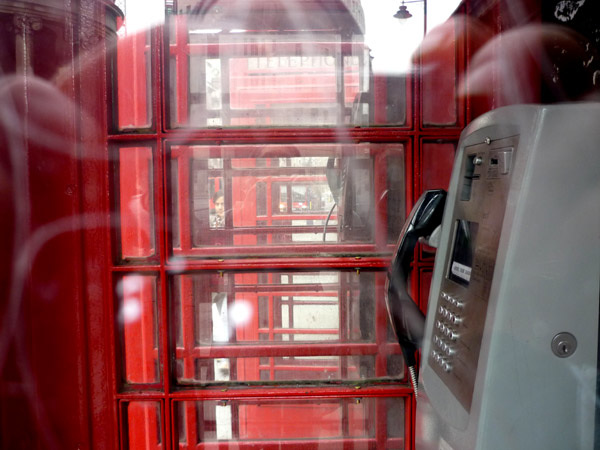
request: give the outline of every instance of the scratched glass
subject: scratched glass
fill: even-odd
[[[273,381],[288,382],[312,380],[353,380],[403,376],[403,365],[385,363],[389,355],[399,352],[397,346],[387,340],[387,317],[384,310],[383,287],[384,273],[339,271],[313,272],[269,272],[213,274],[206,273],[178,275],[173,278],[171,286],[171,300],[173,314],[175,377],[181,385],[213,383]],[[376,315],[383,319],[383,326],[375,327]]]

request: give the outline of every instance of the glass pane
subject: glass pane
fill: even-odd
[[[307,5],[301,2],[270,3],[248,1],[227,10],[218,4],[205,6],[179,5],[179,14],[170,16],[168,21],[169,63],[169,126],[174,127],[233,127],[371,125],[405,124],[407,119],[407,91],[406,77],[410,69],[405,67],[395,73],[374,79],[369,49],[365,44],[365,21],[363,8],[359,2],[318,2]],[[413,26],[398,28],[390,12],[387,30],[409,42],[417,42],[423,31],[422,17],[414,20],[421,24],[415,36]],[[379,60],[390,59],[388,54],[378,53]]]
[[[178,256],[185,256],[254,254],[362,252],[386,251],[387,243],[397,240],[397,225],[404,217],[404,151],[402,144],[323,144],[297,145],[198,146],[175,146],[171,148],[171,222],[173,230],[173,253]]]
[[[277,399],[210,401],[184,401],[175,403],[175,418],[179,432],[177,437],[180,447],[187,445],[189,449],[203,443],[221,442],[220,448],[239,448],[240,444],[279,448],[360,449],[391,448],[404,448],[404,398],[380,398],[359,397],[344,399]]]
[[[156,450],[164,448],[163,446],[160,402],[150,401],[133,401],[125,404],[126,427],[127,431],[125,438],[126,439],[125,448],[131,450]]]
[[[388,154],[386,158],[386,173],[385,175],[387,206],[386,210],[387,214],[387,242],[395,244],[398,239],[406,217],[405,206],[405,199],[406,193],[404,180],[405,176],[404,155]]]
[[[423,270],[419,272],[419,287],[421,303],[421,309],[427,312],[428,301],[432,278],[432,270],[431,269],[427,270]]]
[[[187,24],[187,40],[176,43],[171,59],[171,73],[175,76],[171,80],[171,126],[191,126],[201,128],[215,126],[279,126],[332,125],[350,122],[351,102],[359,90],[358,67],[365,54],[355,57],[343,57],[340,35],[264,35],[252,33],[227,34],[198,29],[199,24],[188,15],[185,22],[179,18],[173,22],[172,31]],[[189,72],[189,81],[186,89],[181,58],[186,58]],[[177,44],[189,51],[189,56],[179,54]],[[347,98],[350,104],[346,107]]]
[[[403,73],[379,75],[376,72],[374,75],[372,99],[368,97],[370,112],[368,122],[363,123],[364,118],[360,117],[353,119],[353,124],[358,125],[369,125],[373,126],[388,125],[395,125],[400,126],[409,124],[411,109],[411,103],[410,99],[411,79],[408,75]],[[364,100],[359,102],[355,102],[355,107],[358,105],[364,109]]]
[[[403,440],[405,431],[405,407],[406,403],[403,398],[389,398],[385,400],[385,409],[387,412],[387,436],[391,438],[396,438],[391,440],[390,444],[385,448],[390,449],[405,449],[405,444]]]
[[[404,366],[391,365],[386,369],[385,358],[392,353],[400,353],[396,344],[386,342],[387,319],[383,296],[385,273],[327,272],[269,272],[219,275],[207,273],[174,276],[171,292],[175,344],[176,380],[182,384],[221,382],[328,380],[352,380],[391,376],[399,377],[404,375]],[[376,316],[381,324],[376,328]]]
[[[158,317],[156,295],[156,278],[152,276],[145,276],[137,275],[126,275],[120,278],[116,286],[117,295],[119,301],[118,305],[117,320],[119,326],[123,366],[122,371],[123,380],[127,383],[155,383],[160,381],[159,369],[158,332]]]
[[[457,71],[457,45],[456,34],[450,36],[446,35],[444,45],[433,46],[423,53],[421,62],[422,66],[421,80],[422,98],[422,116],[423,125],[432,126],[445,126],[458,125],[459,118],[458,114],[457,95],[458,76]]]
[[[115,112],[116,118],[116,127],[120,130],[126,130],[140,128],[150,128],[153,120],[152,111],[152,90],[151,55],[152,49],[150,28],[153,24],[160,23],[164,14],[164,4],[159,0],[120,0],[118,4],[125,16],[124,20],[119,19],[117,36],[116,71],[114,78],[117,108]]]
[[[433,189],[448,189],[451,174],[455,156],[456,142],[450,142],[438,140],[434,141],[422,141],[422,191]]]
[[[124,147],[119,149],[118,155],[119,161],[119,199],[120,237],[121,255],[123,259],[148,257],[155,254],[154,209],[154,202],[152,149],[148,147]]]
[[[368,123],[375,126],[388,125],[412,126],[412,105],[413,75],[416,71],[413,65],[415,60],[415,53],[424,35],[424,2],[412,2],[407,6],[412,16],[408,19],[400,19],[394,16],[401,2],[394,4],[375,1],[362,1],[360,5],[364,8],[366,25],[365,42],[369,48],[371,59],[370,70],[373,81],[369,99],[371,109]],[[361,126],[365,122],[358,121]]]

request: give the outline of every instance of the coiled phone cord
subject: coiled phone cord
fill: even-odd
[[[409,366],[408,368],[410,380],[414,391],[415,399],[415,401],[418,395],[418,386],[417,382],[416,371],[414,366]]]

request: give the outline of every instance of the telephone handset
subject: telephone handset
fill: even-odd
[[[373,199],[373,164],[371,159],[358,156],[344,156],[342,157],[330,157],[327,162],[326,173],[327,181],[332,195],[335,202],[331,209],[325,222],[323,234],[323,242],[325,242],[327,226],[334,207],[338,207],[338,239],[345,242],[369,240],[373,233],[372,220],[374,204]]]
[[[416,353],[419,349],[423,338],[425,323],[425,317],[408,293],[408,276],[416,244],[420,238],[426,238],[431,236],[441,224],[446,198],[446,190],[426,190],[414,206],[402,229],[394,257],[388,273],[386,303],[392,327],[396,335],[406,362],[415,392],[417,388],[416,359]]]

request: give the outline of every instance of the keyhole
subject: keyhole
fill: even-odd
[[[554,336],[552,340],[551,347],[554,354],[559,357],[564,358],[571,356],[575,351],[577,347],[577,341],[574,335],[565,331]]]

